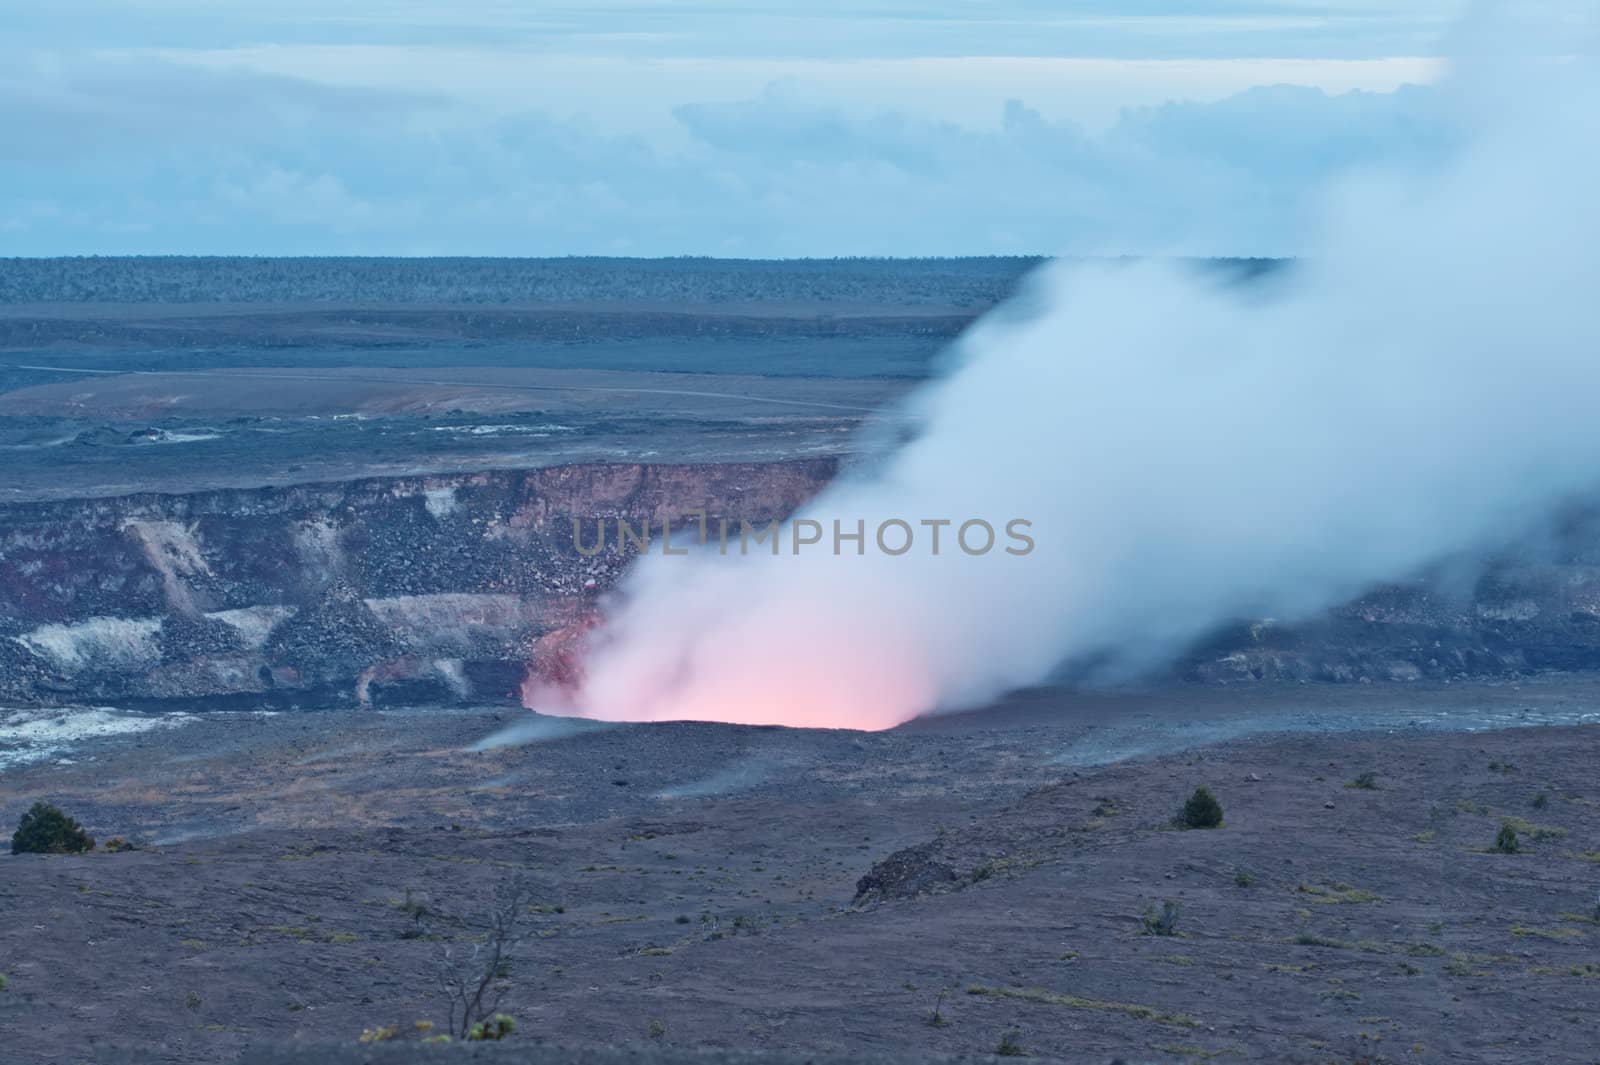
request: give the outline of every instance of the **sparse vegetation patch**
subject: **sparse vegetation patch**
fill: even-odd
[[[1536,824],[1521,818],[1512,817],[1506,819],[1505,823],[1511,826],[1519,835],[1535,842],[1543,842],[1564,837],[1568,834],[1565,829],[1554,826]]]
[[[1329,883],[1314,884],[1300,883],[1296,889],[1298,893],[1309,896],[1315,902],[1333,904],[1350,903],[1368,903],[1381,901],[1380,896],[1345,883]]]

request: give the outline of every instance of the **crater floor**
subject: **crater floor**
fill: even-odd
[[[1258,1061],[1591,1062],[1594,1047],[1600,798],[1593,776],[1600,729],[1578,725],[1471,732],[1436,729],[1423,719],[1487,709],[1545,719],[1599,705],[1591,682],[1439,690],[1291,688],[1187,706],[1169,694],[1086,697],[1040,690],[1003,707],[871,735],[689,724],[594,727],[503,710],[204,716],[184,727],[91,742],[72,764],[23,766],[0,775],[0,815],[12,820],[36,797],[58,802],[101,838],[124,835],[140,850],[64,857],[0,856],[5,922],[0,1025],[34,1035],[7,1045],[14,1060],[45,1062],[84,1040],[102,1061],[119,1047],[182,1062],[223,1061],[250,1046],[334,1048],[310,1060],[356,1060],[362,1030],[444,1020],[435,976],[445,949],[470,949],[472,918],[497,888],[520,879],[532,888],[531,941],[509,972],[505,1004],[526,1044],[611,1045],[646,1055],[702,1048],[822,1053],[986,1054],[1009,1032],[1030,1054],[1073,1061]],[[1100,737],[1224,720],[1257,722],[1217,743],[1093,765]],[[1215,790],[1227,816],[1220,830],[1176,831],[1170,821],[1198,784]],[[1380,731],[1278,733],[1305,720],[1397,723]],[[1174,935],[1145,935],[1144,915],[1176,903]],[[1489,849],[1506,819],[1517,819],[1521,853]]]

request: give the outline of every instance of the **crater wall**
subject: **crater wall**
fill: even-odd
[[[615,523],[688,531],[702,508],[712,518],[761,523],[785,517],[821,489],[837,471],[836,459],[760,463],[592,464],[426,476],[386,477],[299,486],[24,503],[0,506],[0,703],[30,705],[101,703],[154,709],[299,708],[517,700],[530,670],[555,678],[571,668],[571,646],[631,558],[616,547]],[[1600,510],[1577,510],[1549,535],[1484,558],[1453,560],[1411,580],[1384,586],[1315,619],[1243,619],[1211,635],[1160,680],[1183,683],[1410,683],[1600,669]],[[614,532],[604,551],[585,555],[573,538],[576,519],[590,549],[600,521]]]
[[[330,484],[22,504],[0,507],[0,701],[17,703],[114,702],[119,705],[205,708],[513,699],[543,642],[584,621],[599,595],[616,583],[629,558],[612,540],[597,554],[579,552],[572,522],[582,522],[585,549],[594,548],[597,523],[688,530],[700,508],[712,517],[765,522],[785,516],[827,483],[836,469],[833,459],[759,464],[658,465],[601,464],[418,477],[375,478]]]

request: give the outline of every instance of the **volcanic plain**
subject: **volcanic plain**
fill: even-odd
[[[366,1054],[433,1051],[417,1023],[447,1023],[439,971],[482,939],[480,917],[511,884],[522,885],[525,940],[505,970],[503,1010],[518,1022],[503,1055],[560,1047],[630,1048],[644,1057],[699,1049],[829,1055],[982,1056],[1007,1047],[1045,1058],[1101,1062],[1590,1062],[1596,1059],[1600,864],[1600,727],[1535,722],[1581,720],[1600,692],[1591,681],[1430,691],[1304,689],[1098,696],[1039,690],[997,709],[868,734],[689,724],[598,727],[505,709],[201,715],[178,727],[95,744],[70,765],[34,765],[0,775],[0,810],[11,816],[44,797],[72,812],[102,841],[120,835],[137,850],[1,858],[0,1026],[8,1061],[225,1061],[249,1050],[277,1060],[367,1061]],[[1222,828],[1182,830],[1173,821],[1186,798],[1203,784],[1223,803]],[[1211,729],[1209,745],[1155,754],[1185,726]],[[1521,839],[1516,854],[1494,850],[1507,822]],[[1458,727],[1520,720],[1527,726],[1468,733]],[[1441,729],[1441,707],[1464,716]]]

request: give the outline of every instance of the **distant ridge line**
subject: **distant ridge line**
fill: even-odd
[[[91,303],[143,304],[238,303],[534,304],[633,303],[687,306],[742,303],[989,307],[1010,295],[1024,276],[1047,259],[1041,256],[926,258],[853,258],[769,260],[692,257],[653,259],[597,257],[531,258],[266,257],[180,256],[0,258],[0,304]],[[1254,276],[1279,268],[1284,259],[1185,259],[1191,264]]]

